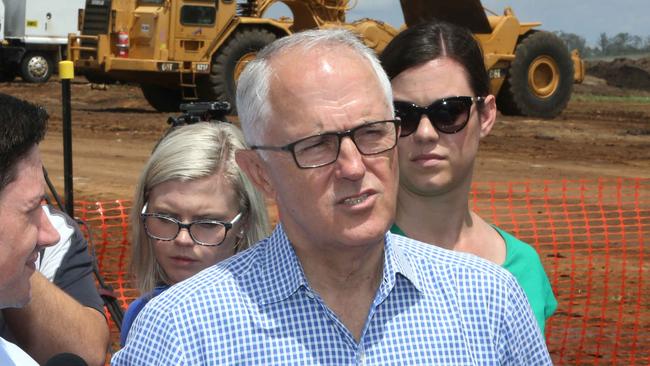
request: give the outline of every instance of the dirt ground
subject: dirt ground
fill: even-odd
[[[481,145],[474,178],[479,182],[572,179],[591,179],[601,177],[650,177],[650,91],[623,89],[607,85],[603,79],[588,77],[583,84],[575,86],[573,97],[566,110],[557,119],[545,120],[523,117],[499,116],[493,131]],[[129,85],[109,85],[105,90],[95,89],[81,77],[72,83],[73,169],[75,199],[101,200],[130,198],[140,170],[157,139],[168,126],[166,122],[170,114],[156,112],[145,101],[138,87]],[[0,84],[0,91],[43,105],[50,114],[50,129],[41,147],[50,177],[59,191],[63,193],[63,160],[61,86],[57,79],[44,84],[27,84],[20,81]]]

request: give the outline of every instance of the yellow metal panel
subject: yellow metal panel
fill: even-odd
[[[542,23],[538,22],[525,22],[527,23],[522,23],[520,24],[519,35],[523,35],[527,33],[534,28],[542,25]]]
[[[129,58],[152,58],[154,54],[155,44],[153,44],[155,41],[157,30],[156,21],[154,18],[155,10],[150,7],[140,7],[135,11],[133,26],[129,31]]]
[[[158,61],[149,59],[148,60],[140,59],[135,59],[121,58],[112,57],[110,60],[110,69],[114,71],[125,70],[129,70],[150,71],[154,72],[158,71]]]
[[[489,17],[490,24],[493,28],[492,34],[476,34],[474,35],[481,46],[484,56],[486,69],[490,70],[499,62],[504,61],[511,62],[514,58],[514,51],[516,47],[519,34],[520,24],[515,16],[506,15],[504,16],[495,17],[493,16]],[[493,88],[501,85],[502,81],[499,82],[491,81]],[[498,92],[498,88],[491,91]]]

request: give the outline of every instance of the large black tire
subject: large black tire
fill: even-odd
[[[160,112],[176,112],[181,111],[179,107],[182,102],[182,97],[179,89],[171,89],[156,85],[148,84],[141,84],[141,89],[146,100],[153,108]]]
[[[276,39],[276,35],[265,29],[261,28],[244,28],[235,32],[224,45],[215,54],[212,61],[211,70],[209,77],[199,84],[199,91],[201,99],[210,100],[226,101],[230,103],[231,107],[231,113],[236,115],[236,81],[247,63],[253,59],[256,53]]]
[[[550,32],[536,31],[521,40],[515,51],[515,58],[510,67],[507,78],[502,87],[497,98],[498,109],[505,115],[523,115],[542,118],[554,118],[566,107],[572,92],[574,71],[572,59],[566,46],[560,38]]]
[[[27,52],[23,58],[20,66],[21,76],[24,81],[32,83],[42,83],[47,82],[53,73],[54,63],[52,57],[52,55],[44,52],[32,51],[34,52]]]

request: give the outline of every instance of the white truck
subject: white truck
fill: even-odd
[[[58,61],[65,58],[69,33],[78,33],[78,19],[79,9],[84,9],[85,0],[0,0],[0,81],[11,81],[19,74],[25,82],[46,82],[52,74]]]

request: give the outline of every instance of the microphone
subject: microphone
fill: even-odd
[[[69,353],[61,353],[54,356],[47,361],[44,366],[88,366],[88,364],[79,356],[75,354]]]

